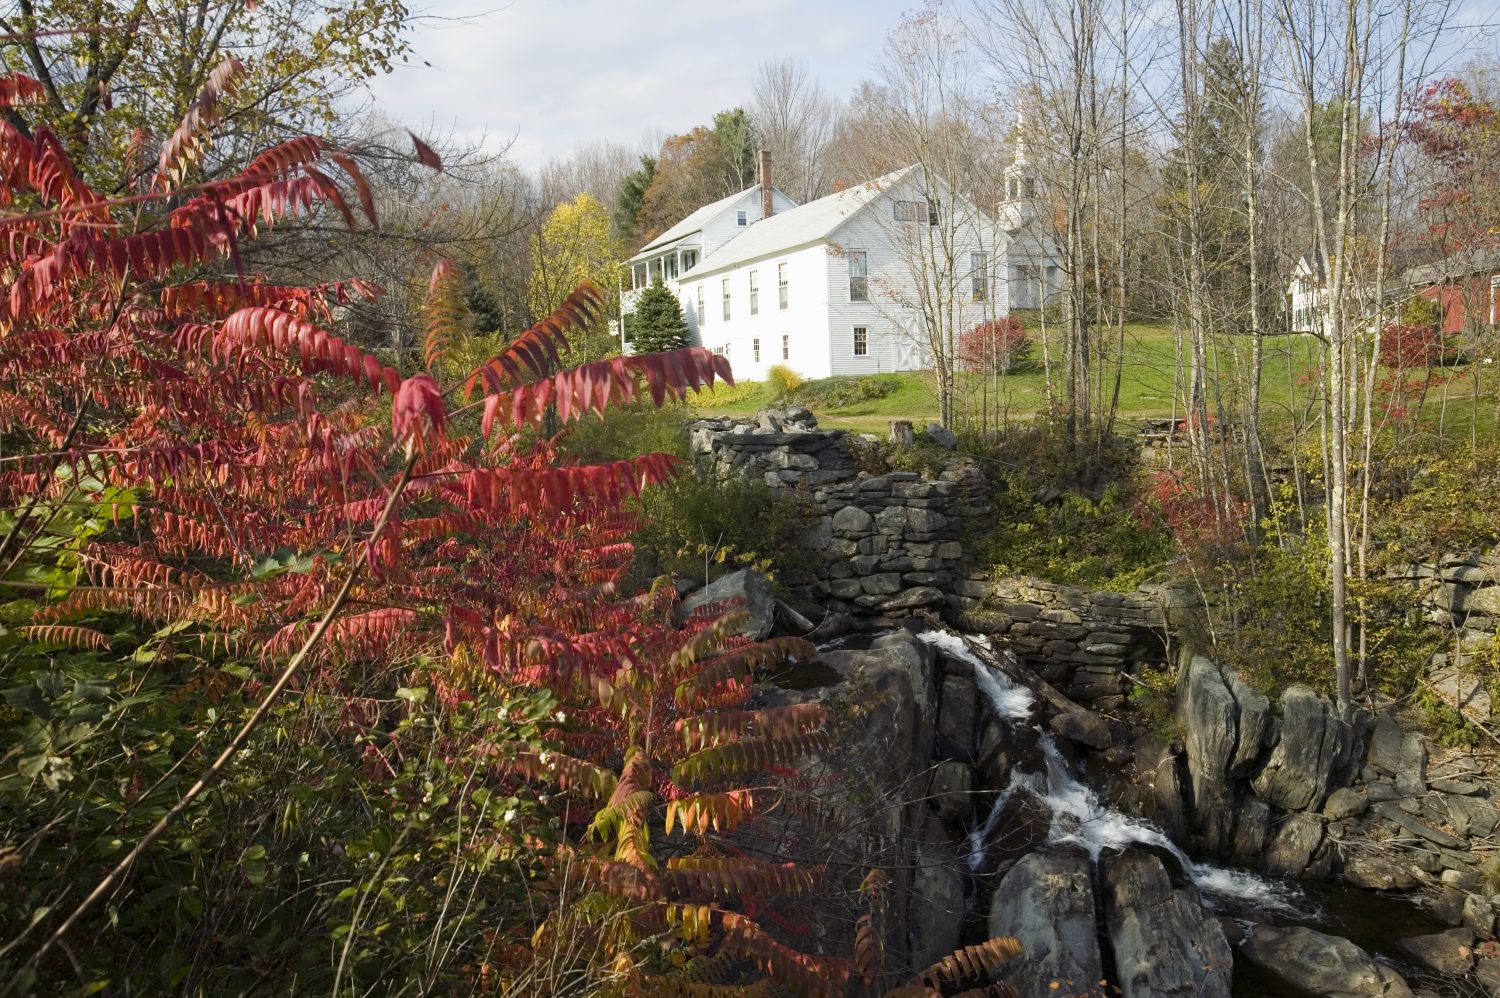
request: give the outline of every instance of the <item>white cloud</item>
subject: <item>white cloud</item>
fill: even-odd
[[[534,168],[588,141],[604,139],[635,147],[648,132],[679,132],[709,121],[714,112],[748,99],[755,69],[766,58],[803,58],[830,91],[843,95],[868,71],[888,32],[897,22],[905,3],[889,0],[810,2],[767,0],[735,5],[717,0],[516,0],[498,9],[483,0],[442,0],[415,29],[416,61],[373,83],[376,109],[398,121],[498,147],[514,136],[513,159]]]

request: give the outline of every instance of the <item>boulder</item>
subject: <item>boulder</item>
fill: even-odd
[[[1379,890],[1399,890],[1414,887],[1417,882],[1409,867],[1393,856],[1362,853],[1345,858],[1342,877],[1353,886]]]
[[[1228,806],[1226,773],[1236,753],[1238,729],[1238,706],[1217,665],[1202,655],[1193,655],[1179,679],[1178,700],[1178,718],[1184,733],[1191,793],[1191,808],[1194,826],[1202,832],[1211,851],[1222,852],[1227,846],[1232,813]]]
[[[1323,839],[1324,833],[1324,819],[1316,815],[1298,813],[1289,815],[1275,832],[1265,850],[1262,865],[1267,873],[1290,876],[1300,876],[1306,871]]]
[[[1114,740],[1109,721],[1103,716],[1093,711],[1078,710],[1065,712],[1054,716],[1049,723],[1050,728],[1058,736],[1072,742],[1098,750],[1103,750],[1113,746]]]
[[[994,890],[987,921],[989,936],[1012,936],[1020,942],[1024,955],[1002,968],[1001,977],[1022,998],[1036,998],[1059,994],[1097,998],[1105,993],[1095,917],[1095,904],[1088,856],[1080,850],[1042,850],[1026,855],[1006,873]]]
[[[1458,976],[1466,974],[1474,967],[1474,955],[1473,946],[1475,939],[1473,932],[1467,928],[1457,928],[1440,933],[1410,937],[1398,940],[1399,946],[1423,966],[1439,974]]]
[[[1414,835],[1442,848],[1455,850],[1467,848],[1467,842],[1441,829],[1436,828],[1419,820],[1389,801],[1374,804],[1372,809],[1377,815],[1395,824]]]
[[[1120,992],[1127,998],[1210,996],[1230,998],[1232,955],[1219,920],[1204,910],[1194,890],[1174,890],[1160,858],[1139,849],[1106,860],[1103,876],[1107,930],[1114,955]]]
[[[817,660],[847,681],[859,675],[863,684],[858,693],[870,707],[860,724],[839,744],[837,757],[832,757],[823,765],[860,785],[860,791],[889,800],[920,801],[924,795],[937,729],[937,691],[933,682],[935,657],[931,647],[903,629],[876,639],[868,649],[824,651]],[[898,841],[906,835],[906,808],[885,808],[870,828],[872,832]],[[819,767],[815,763],[804,768],[814,774]],[[823,696],[837,695],[823,690]]]
[[[1418,794],[1427,790],[1426,775],[1427,752],[1422,739],[1414,734],[1406,733],[1390,715],[1381,715],[1375,722],[1371,735],[1366,760],[1367,764],[1379,772],[1394,778],[1397,789],[1406,794]]]
[[[930,423],[925,431],[926,438],[934,445],[950,450],[956,448],[958,444],[958,437],[950,430],[938,423]]]
[[[680,605],[682,614],[687,615],[707,605],[737,601],[736,609],[746,610],[748,617],[737,632],[754,640],[762,640],[771,633],[776,617],[776,600],[765,575],[752,569],[743,569],[724,576],[688,596]]]
[[[1236,809],[1234,831],[1230,854],[1234,862],[1244,865],[1255,865],[1259,860],[1268,836],[1271,816],[1270,807],[1265,801],[1253,795],[1248,795]]]
[[[1306,994],[1331,998],[1372,998],[1379,995],[1388,998],[1411,998],[1412,993],[1403,978],[1390,968],[1378,963],[1363,950],[1347,940],[1302,927],[1280,928],[1267,925],[1255,925],[1240,945],[1240,953],[1251,963]]]
[[[912,893],[908,904],[908,948],[910,964],[915,968],[926,968],[958,948],[964,917],[965,893],[965,865],[958,846],[947,834],[936,815],[930,813],[916,837],[913,855]]]
[[[1362,794],[1351,788],[1346,787],[1337,789],[1330,794],[1323,808],[1324,815],[1333,820],[1343,820],[1361,815],[1369,808],[1368,799]]]
[[[1281,697],[1282,715],[1276,727],[1278,736],[1274,747],[1264,766],[1251,781],[1256,792],[1276,806],[1288,811],[1318,809],[1348,767],[1352,753],[1355,731],[1338,714],[1337,709],[1306,687],[1292,686]]]
[[[928,796],[928,802],[940,818],[951,823],[958,822],[971,816],[973,809],[974,773],[971,767],[961,762],[947,761],[937,764],[934,768]]]
[[[975,698],[975,686],[971,675],[950,675],[943,677],[941,691],[941,702],[938,715],[939,731],[944,743],[944,748],[956,758],[968,761],[973,759],[976,703]]]

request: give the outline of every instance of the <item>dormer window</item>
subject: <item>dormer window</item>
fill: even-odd
[[[742,227],[748,225],[747,210],[738,210],[736,217],[737,225]]]

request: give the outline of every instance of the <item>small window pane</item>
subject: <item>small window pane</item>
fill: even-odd
[[[785,262],[778,264],[778,286],[779,308],[785,311],[788,307],[789,298],[788,279],[788,266]]]
[[[868,275],[867,252],[855,250],[848,253],[849,263],[849,296],[851,302],[869,302],[868,291]]]
[[[747,213],[744,209],[737,212],[737,226],[747,226]]]
[[[760,361],[760,339],[755,337],[752,341],[753,359],[756,363]]]
[[[868,332],[867,327],[854,327],[853,332],[853,356],[866,356],[868,353]]]
[[[704,304],[704,288],[702,284],[699,284],[696,289],[696,314],[700,324],[704,323],[706,319]]]
[[[977,302],[984,302],[988,300],[988,290],[989,280],[987,266],[987,254],[982,252],[971,253],[971,263],[972,301]]]
[[[725,321],[729,321],[731,317],[731,301],[730,280],[726,278],[722,280],[722,316]]]
[[[748,277],[749,289],[749,312],[752,316],[758,314],[758,275],[756,270],[751,270]]]
[[[789,335],[784,334],[782,337],[782,360],[789,360]]]

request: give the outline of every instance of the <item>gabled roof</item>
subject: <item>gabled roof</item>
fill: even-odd
[[[759,221],[709,255],[681,278],[700,277],[747,261],[815,243],[826,238],[888,190],[919,168],[914,164],[868,182],[779,213]]]
[[[757,184],[701,207],[651,240],[632,257],[632,261],[700,231],[716,217],[729,210],[747,194],[758,193],[760,188]],[[773,186],[775,191],[788,201],[793,200]]]
[[[1482,247],[1456,251],[1433,263],[1409,268],[1400,275],[1400,283],[1409,286],[1435,284],[1500,270],[1500,248]]]

